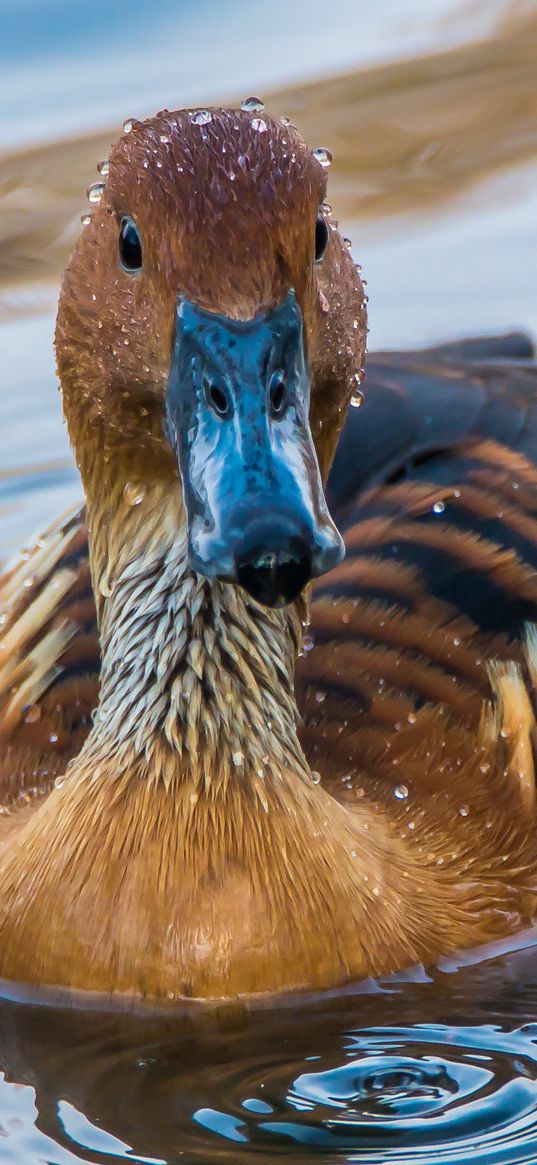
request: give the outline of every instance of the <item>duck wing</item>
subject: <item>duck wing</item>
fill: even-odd
[[[76,508],[54,523],[0,580],[0,807],[23,801],[37,792],[47,792],[55,778],[78,751],[88,733],[92,714],[98,699],[100,656],[95,607],[89,569],[87,532],[84,509]]]
[[[491,674],[496,675],[496,696],[509,677],[528,719],[526,625],[537,622],[537,365],[531,345],[524,336],[515,335],[491,340],[472,340],[423,352],[381,354],[368,358],[365,404],[351,411],[337,452],[328,488],[329,506],[348,546],[345,562],[314,585],[309,639],[297,669],[297,694],[303,719],[302,741],[311,764],[337,785],[355,775],[377,781],[393,774],[395,740],[406,738],[412,726],[414,756],[440,754],[446,723],[458,725],[460,755],[474,748],[485,700],[491,698]]]

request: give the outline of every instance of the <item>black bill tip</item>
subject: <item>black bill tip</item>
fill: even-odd
[[[282,607],[294,601],[312,577],[312,566],[311,555],[305,542],[301,538],[290,539],[280,550],[270,549],[260,539],[247,550],[240,550],[236,558],[236,577],[239,584],[257,601],[266,606],[276,608]]]

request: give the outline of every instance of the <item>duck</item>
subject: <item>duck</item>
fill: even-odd
[[[329,989],[509,938],[534,918],[537,865],[534,750],[537,667],[537,369],[530,340],[516,333],[413,352],[369,355],[364,388],[367,300],[364,282],[325,200],[329,150],[311,149],[287,120],[273,119],[252,99],[238,109],[165,110],[142,122],[130,118],[90,194],[91,207],[62,281],[55,342],[64,411],[86,502],[58,521],[3,575],[0,586],[0,978],[33,986],[135,999],[250,999],[292,991]]]

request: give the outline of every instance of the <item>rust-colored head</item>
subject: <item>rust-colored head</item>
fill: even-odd
[[[176,489],[179,462],[188,517],[192,563],[202,573],[232,578],[238,525],[250,522],[246,504],[254,491],[265,494],[265,507],[283,510],[276,537],[302,545],[311,535],[316,574],[329,567],[339,554],[315,469],[310,424],[323,478],[327,473],[346,407],[363,359],[365,324],[362,286],[346,249],[323,206],[326,171],[295,129],[258,112],[224,110],[161,112],[145,122],[130,124],[112,153],[100,198],[84,228],[65,275],[58,314],[56,344],[66,415],[90,506],[128,480],[163,479]],[[219,529],[220,488],[205,489],[219,475],[235,482],[235,496],[225,496],[225,522],[234,526],[229,557],[228,529]],[[268,525],[257,514],[250,543],[261,558]],[[295,525],[285,510],[294,479],[299,513]],[[271,408],[278,401],[282,378],[287,393],[281,417]],[[250,434],[257,437],[250,459],[241,460]],[[223,393],[228,396],[229,417],[222,414]],[[275,546],[266,544],[268,559],[274,563]],[[267,477],[263,485],[259,477],[260,457]],[[242,354],[239,362],[231,352],[237,342]]]

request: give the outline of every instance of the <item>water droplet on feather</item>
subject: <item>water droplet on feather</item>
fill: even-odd
[[[125,499],[130,506],[137,506],[144,500],[145,492],[139,483],[127,482],[124,487],[124,491],[123,491]]]
[[[313,156],[320,165],[324,168],[328,168],[332,162],[332,155],[330,151],[323,147],[319,147],[312,150]]]
[[[263,112],[264,108],[265,108],[264,103],[259,97],[251,96],[246,98],[241,102],[240,109],[245,112]]]
[[[34,703],[29,703],[22,708],[22,718],[25,723],[36,723],[41,717],[41,709],[39,705]]]
[[[91,184],[87,191],[87,195],[88,201],[92,204],[96,204],[100,203],[105,187],[104,183],[100,182]]]

